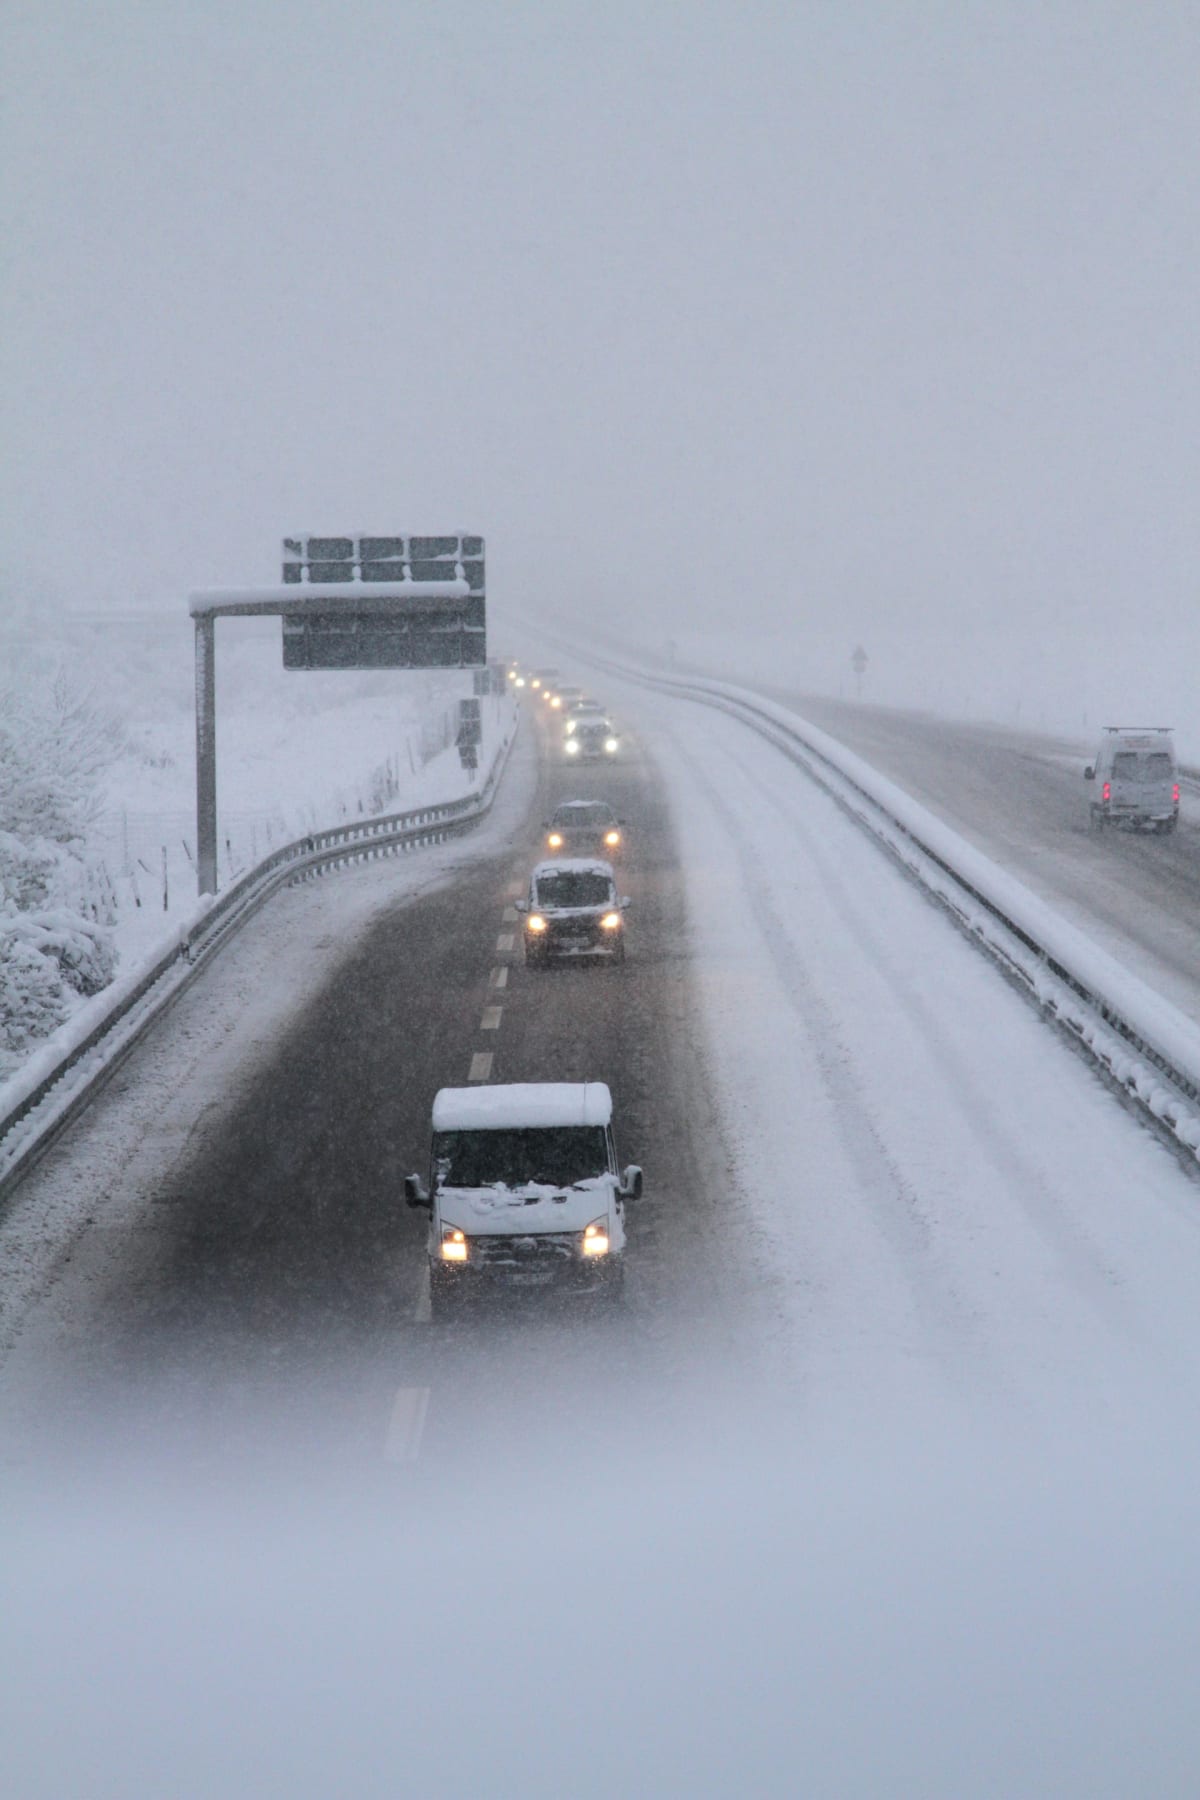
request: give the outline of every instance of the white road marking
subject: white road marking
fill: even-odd
[[[423,1264],[413,1316],[413,1323],[425,1324],[430,1323],[432,1318],[430,1272],[427,1260]]]
[[[508,953],[513,950],[515,941],[515,933],[505,932],[498,935],[496,942],[496,949],[498,953]]]
[[[490,977],[489,984],[493,989],[506,989],[509,971],[507,966],[499,966],[492,969]]]
[[[385,1461],[394,1464],[412,1463],[418,1461],[431,1392],[428,1387],[402,1387],[397,1390],[387,1430],[384,1449]]]
[[[468,1082],[487,1082],[490,1078],[493,1060],[493,1053],[480,1053],[473,1054],[470,1065],[468,1076]]]
[[[512,906],[506,906],[502,915],[502,921],[506,923],[515,923],[518,917],[516,908]]]
[[[526,889],[527,885],[527,879],[518,878],[509,882],[506,891],[509,896],[514,899],[522,896]]]
[[[503,1010],[501,1006],[491,1006],[484,1009],[481,1021],[480,1029],[493,1031],[499,1029]]]

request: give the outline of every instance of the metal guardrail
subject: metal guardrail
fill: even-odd
[[[215,952],[280,888],[331,869],[443,841],[473,828],[489,811],[517,729],[515,716],[493,760],[487,780],[477,795],[314,833],[281,847],[239,878],[174,939],[165,951],[98,997],[83,1033],[44,1072],[34,1074],[23,1092],[20,1073],[8,1084],[18,1095],[0,1117],[0,1200],[6,1195],[110,1080],[147,1030],[170,1007]]]
[[[1200,1161],[1200,1026],[1137,978],[888,779],[828,735],[749,690],[718,681],[651,674],[589,651],[587,660],[639,685],[713,707],[741,720],[799,764],[928,891],[1005,971],[1190,1158]]]

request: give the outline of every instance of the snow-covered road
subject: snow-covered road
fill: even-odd
[[[1200,1393],[1200,1184],[906,878],[793,765],[741,725],[710,709],[629,690],[620,696],[670,790],[691,905],[691,964],[702,998],[718,1091],[738,1160],[739,1211],[766,1264],[785,1275],[785,1330],[815,1406],[872,1410],[951,1396],[973,1408],[989,1400],[1061,1420],[1064,1402],[1086,1392],[1091,1408],[1148,1394],[1193,1409]]]
[[[627,1307],[619,1317],[536,1317],[520,1308],[457,1333],[414,1310],[419,1235],[393,1203],[433,1063],[461,1081],[479,1026],[504,907],[537,843],[546,794],[580,775],[537,766],[530,732],[519,740],[495,811],[476,838],[285,894],[221,954],[79,1125],[33,1173],[0,1231],[0,1271],[14,1304],[0,1335],[0,1432],[56,1428],[69,1461],[9,1486],[5,1759],[30,1800],[77,1791],[84,1743],[89,1793],[247,1793],[258,1768],[287,1766],[278,1791],[313,1797],[345,1787],[345,1716],[382,1792],[670,1793],[1019,1794],[1194,1794],[1197,1757],[1196,1407],[1200,1392],[1200,1186],[996,971],[795,766],[728,717],[612,685],[630,748],[619,775],[630,828],[631,950],[623,969],[555,980],[508,961],[499,1058],[613,1053],[648,1187]],[[132,1440],[104,1382],[104,1362],[131,1377]],[[545,1706],[546,1668],[567,1670],[571,1707]],[[429,1713],[429,1694],[446,1695],[461,1747]],[[49,1692],[78,1726],[66,1734],[38,1703]],[[254,1460],[284,1443],[283,1476]]]

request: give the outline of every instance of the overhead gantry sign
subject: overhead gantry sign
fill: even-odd
[[[281,616],[284,669],[310,670],[477,668],[486,665],[485,568],[483,537],[459,534],[439,537],[298,537],[283,540],[283,581],[278,587],[200,590],[189,597],[189,610],[195,622],[198,884],[200,894],[217,892],[217,840],[215,702],[215,620],[221,616]]]

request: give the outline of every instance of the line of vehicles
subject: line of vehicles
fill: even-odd
[[[615,1301],[624,1287],[625,1204],[642,1195],[642,1169],[618,1164],[611,1090],[601,1081],[475,1085],[440,1089],[434,1101],[429,1179],[412,1174],[404,1180],[408,1204],[429,1210],[428,1258],[432,1317],[445,1319],[479,1298],[532,1286]],[[578,959],[615,964],[625,961],[625,914],[631,900],[618,892],[614,863],[625,851],[625,827],[607,800],[578,797],[563,799],[543,825],[545,855],[533,866],[526,898],[517,901],[526,966],[539,970],[558,960]],[[564,766],[616,758],[621,739],[605,709],[578,688],[558,685],[556,670],[523,671],[513,663],[508,678],[515,687],[533,693],[562,732],[558,742]]]

